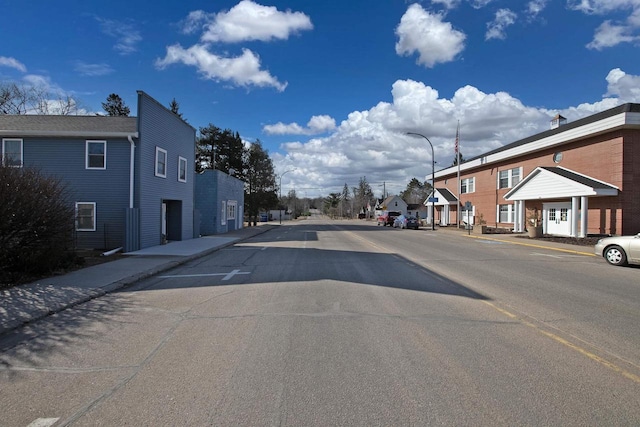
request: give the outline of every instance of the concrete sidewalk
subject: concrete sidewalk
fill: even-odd
[[[209,254],[217,250],[265,232],[273,228],[272,224],[262,223],[258,226],[248,227],[221,235],[209,236],[156,246],[129,253],[123,258],[78,270],[66,274],[43,279],[36,282],[17,286],[0,291],[0,336],[20,326],[122,288],[195,259]]]
[[[564,243],[542,238],[541,239],[529,238],[523,233],[501,234],[483,234],[476,230],[471,231],[469,234],[467,230],[459,229],[452,227],[439,227],[437,232],[451,233],[474,239],[506,243],[523,246],[552,250],[560,252],[571,253],[595,257],[594,249],[594,245],[579,245]]]

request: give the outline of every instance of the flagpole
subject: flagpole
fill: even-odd
[[[457,173],[457,213],[456,211],[458,229],[460,225],[461,209],[460,193],[461,189],[460,182],[460,160],[459,137],[459,133],[460,125],[458,119],[458,123],[456,132],[455,149],[456,153]]]

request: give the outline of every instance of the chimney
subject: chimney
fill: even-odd
[[[555,129],[567,123],[567,119],[559,114],[558,114],[551,120],[550,129]]]

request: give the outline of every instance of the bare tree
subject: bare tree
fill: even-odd
[[[70,95],[59,92],[52,92],[44,86],[37,86],[19,85],[16,83],[13,82],[0,84],[0,114],[12,115],[38,114],[41,115],[71,115],[78,114],[79,108],[77,100]]]
[[[19,86],[15,83],[3,83],[0,87],[0,114],[25,114],[28,112],[28,108],[33,99],[30,93],[25,86]]]

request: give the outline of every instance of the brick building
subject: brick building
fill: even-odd
[[[473,205],[468,220],[474,224],[484,223],[521,232],[532,226],[536,217],[546,234],[583,237],[589,234],[634,234],[640,232],[640,104],[625,104],[570,123],[559,115],[551,121],[551,129],[478,156],[460,165],[460,182],[457,177],[458,168],[454,166],[435,172],[435,186],[438,193],[460,194],[460,204],[453,198],[439,198],[435,205],[435,222],[441,225],[455,225],[467,218],[461,208],[467,201]]]

